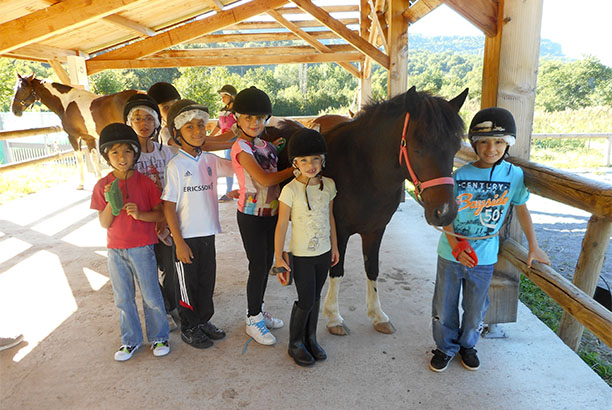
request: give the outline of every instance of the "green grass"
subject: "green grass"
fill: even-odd
[[[525,276],[521,275],[519,298],[531,311],[553,331],[557,332],[563,311],[561,307]],[[585,330],[578,353],[585,363],[591,367],[605,382],[612,386],[612,351],[587,330]]]
[[[28,195],[59,184],[64,183],[76,177],[77,171],[73,168],[51,163],[41,165],[37,165],[0,173],[0,205],[8,202],[14,199]]]

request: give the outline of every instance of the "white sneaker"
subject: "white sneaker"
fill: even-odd
[[[272,317],[272,315],[268,312],[263,311],[265,312],[262,312],[264,319],[265,324],[268,329],[275,329],[280,328],[284,326],[284,322],[280,319]]]
[[[153,351],[154,356],[159,357],[167,355],[170,351],[170,349],[169,344],[167,340],[162,340],[164,341],[159,341],[152,343],[151,348]]]
[[[256,316],[248,316],[247,318],[246,333],[254,339],[258,343],[264,345],[272,345],[276,343],[276,339],[274,335],[270,332],[266,326],[262,312]]]
[[[122,345],[114,355],[114,359],[117,361],[125,361],[130,359],[134,353],[140,346],[141,345],[135,345],[131,346],[129,345]]]

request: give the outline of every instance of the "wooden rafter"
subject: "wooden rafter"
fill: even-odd
[[[243,42],[255,42],[272,41],[295,40],[295,34],[290,32],[273,33],[266,32],[262,33],[250,33],[247,35],[239,33],[229,34],[212,34],[202,36],[190,41],[186,42],[186,44],[208,43]],[[308,34],[312,37],[318,39],[338,39],[339,37],[334,33],[328,30],[322,31],[309,31]]]
[[[382,26],[372,0],[368,0],[370,7],[370,16],[372,20],[373,26],[376,30],[383,45],[386,53],[389,54],[388,43]]]
[[[323,53],[313,52],[308,54],[274,55],[244,55],[243,50],[238,48],[233,56],[215,57],[173,58],[146,58],[135,60],[86,60],[87,72],[99,72],[108,69],[141,68],[157,68],[174,67],[197,66],[230,66],[259,65],[317,63],[359,62],[363,60],[364,56],[360,52],[336,53]]]
[[[68,85],[72,84],[71,83],[70,77],[59,62],[55,60],[48,60],[47,62],[52,68],[58,77],[61,83]]]
[[[292,22],[286,19],[279,13],[275,10],[269,10],[267,13],[281,24],[300,38],[305,41],[321,53],[334,53],[333,49],[323,44],[296,25]],[[360,74],[358,69],[350,63],[342,62],[337,63],[356,77],[360,79]]]
[[[221,2],[220,0],[204,0],[204,4],[205,3],[215,10],[218,11],[219,11],[223,10],[224,6]]]
[[[297,54],[309,54],[313,52],[312,47],[305,45],[299,46],[263,47],[224,48],[204,48],[198,49],[168,50],[164,50],[147,57],[148,58],[186,58],[236,56],[238,54],[242,56],[256,55],[255,56],[278,54],[280,55]],[[347,44],[329,45],[330,52],[335,53],[345,53],[356,52],[352,46]]]
[[[228,26],[265,12],[270,9],[279,7],[287,3],[287,0],[269,0],[265,1],[250,2],[234,8],[222,11],[212,16],[183,25],[158,34],[157,35],[100,55],[88,61],[103,60],[114,60],[137,59],[188,41],[198,37],[221,29]],[[94,65],[90,74],[97,72]]]
[[[419,0],[419,1],[403,12],[403,15],[411,25],[435,9],[442,4],[442,0]]]
[[[75,28],[83,26],[98,19],[123,11],[129,6],[146,0],[110,0],[85,2],[81,0],[66,0],[61,2],[0,25],[0,54],[4,54],[21,47],[50,38],[55,35],[65,33]]]
[[[156,34],[154,30],[117,14],[113,14],[115,15],[110,15],[104,18],[104,20],[121,27],[126,28],[134,32],[141,37],[148,37],[153,36]]]
[[[77,51],[64,49],[38,44],[32,44],[14,50],[2,56],[23,59],[28,59],[36,61],[56,60],[58,61],[65,62],[67,56],[76,55],[87,56],[87,54]]]
[[[383,53],[370,43],[359,36],[359,35],[348,29],[341,23],[332,17],[331,15],[321,8],[315,5],[309,0],[292,0],[297,6],[314,17],[352,45],[365,55],[370,57],[387,69],[389,69],[389,56]]]
[[[277,22],[258,22],[243,22],[233,25],[226,27],[225,30],[250,30],[273,29],[283,28],[283,26]],[[323,24],[316,20],[311,19],[309,20],[304,20],[294,21],[293,24],[298,27],[317,27],[327,27]],[[350,25],[355,25],[359,24],[359,20],[356,18],[346,18],[344,19],[339,19],[337,20],[345,26]]]
[[[494,0],[444,0],[444,3],[461,15],[485,33],[486,36],[492,37],[496,35],[498,30],[498,23],[497,19],[498,11],[498,1]]]

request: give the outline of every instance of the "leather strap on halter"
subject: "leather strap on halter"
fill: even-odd
[[[422,182],[417,177],[411,166],[407,150],[407,146],[406,133],[411,113],[407,112],[405,118],[405,119],[400,146],[399,161],[401,166],[402,162],[402,158],[404,158],[408,170],[414,186],[417,199],[420,201],[420,196],[424,190],[430,187],[447,184],[454,185],[454,180],[450,177],[441,177]]]

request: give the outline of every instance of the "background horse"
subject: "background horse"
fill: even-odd
[[[389,100],[368,105],[353,119],[336,115],[339,125],[329,129],[330,124],[321,124],[328,147],[324,174],[335,180],[338,192],[334,204],[340,262],[330,270],[330,284],[324,306],[324,313],[328,320],[327,327],[331,333],[342,335],[349,333],[338,307],[339,284],[344,272],[344,260],[349,237],[356,233],[362,237],[362,248],[367,279],[367,313],[376,330],[383,333],[393,333],[395,329],[381,307],[377,290],[377,280],[379,272],[379,250],[385,229],[403,197],[404,182],[407,178],[421,187],[420,199],[425,209],[425,216],[428,223],[439,226],[449,225],[458,214],[451,181],[444,179],[451,176],[454,156],[459,149],[464,127],[458,112],[467,97],[467,89],[450,101],[412,89]],[[302,125],[293,121],[285,121],[274,131],[267,131],[270,140],[282,135],[288,138]],[[283,150],[279,159],[279,169],[289,163]],[[407,161],[413,170],[411,176]],[[407,155],[401,157],[403,150]]]
[[[91,160],[96,169],[96,175],[100,178],[100,167],[97,152],[97,141],[101,130],[107,125],[114,122],[123,122],[123,109],[128,98],[137,93],[137,90],[129,90],[106,96],[100,96],[84,90],[61,84],[38,79],[33,75],[23,77],[18,74],[11,110],[15,116],[19,116],[37,101],[39,101],[60,117],[61,123],[75,152],[80,178],[80,184],[78,189],[83,189],[84,177],[83,158],[81,152],[81,139],[85,142],[89,150]]]

